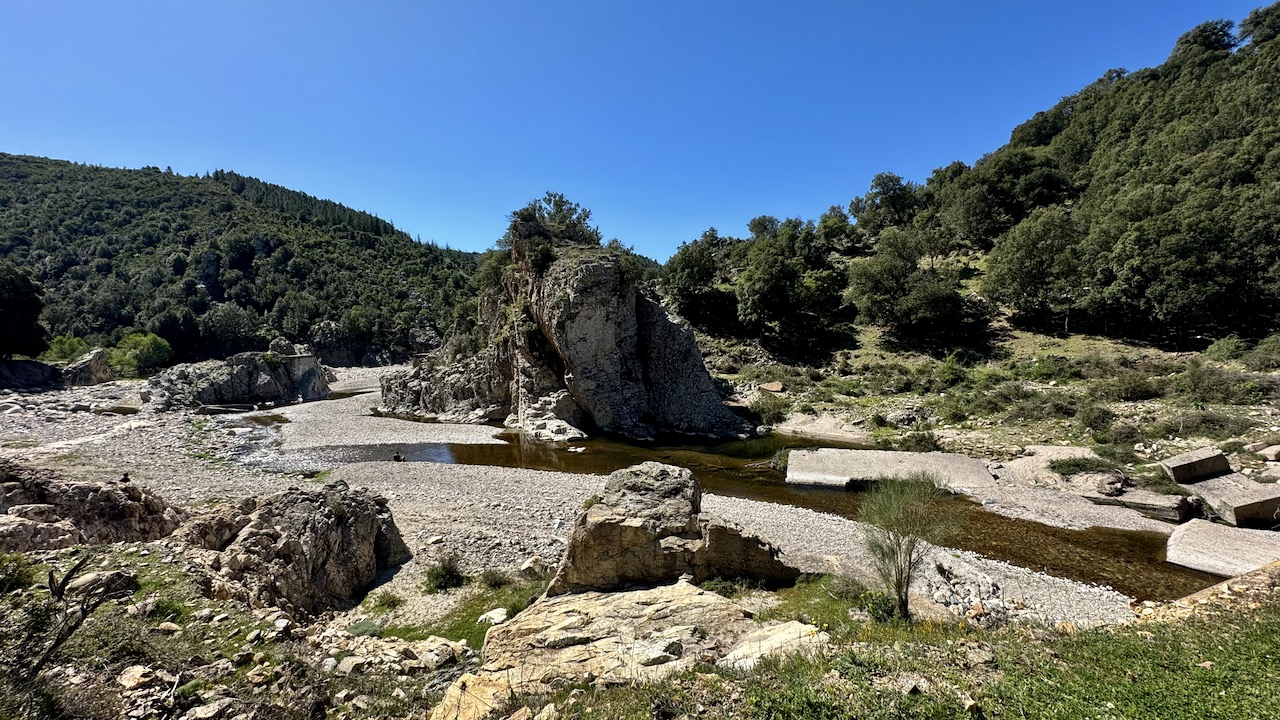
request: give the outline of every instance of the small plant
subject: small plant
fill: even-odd
[[[202,678],[197,678],[178,687],[174,691],[174,698],[180,700],[188,700],[193,699],[201,692],[209,689],[214,686],[209,680]]]
[[[770,462],[771,466],[776,470],[785,472],[787,470],[790,451],[790,448],[783,448],[776,451],[773,455]]]
[[[463,586],[466,581],[466,577],[461,570],[461,559],[456,553],[451,553],[444,556],[437,562],[429,567],[426,572],[426,579],[424,585],[425,592],[435,593]]]
[[[698,586],[704,590],[715,593],[729,599],[733,599],[752,591],[763,588],[763,583],[745,578],[737,578],[729,579],[717,577],[702,582]]]
[[[1110,429],[1116,418],[1116,414],[1107,408],[1097,405],[1087,404],[1080,406],[1076,414],[1077,424],[1083,429],[1095,432],[1105,432]]]
[[[1161,391],[1144,373],[1137,370],[1124,369],[1120,371],[1112,380],[1096,386],[1093,392],[1101,397],[1126,402],[1154,399],[1161,396]]]
[[[1219,339],[1210,344],[1203,352],[1206,357],[1223,362],[1239,359],[1248,352],[1248,345],[1235,334]]]
[[[883,478],[876,482],[863,500],[858,513],[858,520],[867,524],[867,545],[873,568],[894,602],[894,614],[903,619],[909,618],[908,593],[910,585],[924,558],[927,540],[937,542],[944,541],[954,527],[954,521],[939,504],[943,494],[938,485],[941,479],[929,472],[917,472],[902,478]]]
[[[941,451],[943,447],[938,436],[931,431],[909,432],[895,442],[897,449],[909,452],[928,452]]]
[[[35,569],[26,557],[19,553],[8,554],[0,553],[0,595],[28,587],[35,581]]]
[[[513,583],[513,579],[507,572],[494,568],[487,568],[480,573],[477,577],[478,581],[486,587],[492,590],[509,586]]]
[[[404,599],[398,595],[389,591],[384,590],[373,598],[372,606],[375,611],[384,612],[389,612],[398,608],[404,604]]]
[[[374,637],[378,637],[381,633],[383,628],[381,624],[371,619],[364,619],[348,627],[347,632],[353,636]]]
[[[761,423],[767,425],[775,425],[786,419],[787,414],[791,408],[791,402],[784,397],[762,390],[749,405],[749,409],[760,418]]]
[[[602,499],[600,495],[594,494],[583,501],[582,506],[582,510],[587,510],[601,502]]]
[[[162,597],[157,600],[152,608],[148,613],[148,617],[165,621],[181,623],[189,616],[190,610],[185,603],[177,599],[169,597]]]

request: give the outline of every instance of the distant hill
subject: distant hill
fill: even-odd
[[[477,255],[417,242],[378,217],[236,173],[220,171],[200,177],[179,175],[153,167],[136,170],[102,168],[34,157],[0,154],[0,256],[28,270],[46,289],[43,319],[54,335],[70,334],[109,346],[130,331],[153,331],[170,342],[179,359],[222,356],[250,346],[265,348],[265,336],[279,334],[305,342],[322,321],[335,322],[320,329],[326,338],[357,349],[373,346],[399,354],[433,345],[451,322],[455,305],[474,294],[470,282]]]
[[[923,185],[883,172],[846,208],[834,205],[815,222],[764,216],[750,220],[751,237],[739,240],[710,231],[682,246],[665,266],[665,290],[681,312],[709,333],[782,338],[782,348],[814,345],[825,329],[854,314],[900,340],[926,345],[956,343],[980,335],[993,307],[1003,308],[1018,324],[1061,332],[1091,332],[1188,346],[1233,333],[1259,337],[1280,329],[1280,3],[1254,11],[1238,25],[1225,19],[1206,22],[1180,36],[1163,65],[1134,72],[1116,69],[1013,129],[1009,143],[968,166],[960,161],[938,168]]]

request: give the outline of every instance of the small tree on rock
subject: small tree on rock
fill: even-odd
[[[867,544],[874,570],[895,603],[895,614],[904,619],[909,617],[908,596],[910,584],[920,567],[927,550],[926,541],[940,542],[946,539],[953,527],[953,522],[940,505],[943,494],[938,485],[940,478],[929,472],[917,472],[902,478],[885,478],[878,480],[863,500],[858,515],[858,520],[866,524]]]

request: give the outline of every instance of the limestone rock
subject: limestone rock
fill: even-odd
[[[1159,465],[1174,482],[1181,484],[1192,483],[1231,472],[1229,461],[1221,451],[1214,447],[1205,447],[1177,455],[1160,461]]]
[[[1203,501],[1222,520],[1232,525],[1258,525],[1268,528],[1280,524],[1280,485],[1273,483],[1259,483],[1240,473],[1232,473],[1227,475],[1201,480],[1184,487]]]
[[[115,375],[107,363],[108,350],[102,348],[95,348],[80,357],[65,367],[62,372],[63,382],[69,386],[85,386],[99,384],[116,380]]]
[[[6,461],[0,461],[0,514],[0,552],[21,552],[43,549],[57,549],[80,543],[97,544],[156,540],[169,535],[186,519],[185,515],[142,487],[129,483],[105,483],[69,481],[50,471],[26,469]]]
[[[505,301],[489,298],[479,305],[478,327],[489,328],[494,338],[474,356],[453,361],[443,367],[420,366],[409,372],[383,379],[384,410],[390,414],[479,423],[506,410],[510,424],[533,432],[550,431],[554,439],[568,431],[551,419],[585,432],[596,429],[636,439],[651,439],[662,433],[724,437],[747,435],[749,426],[726,408],[705,367],[691,331],[673,322],[659,302],[625,272],[621,258],[611,253],[578,248],[538,274],[520,258],[507,286]],[[510,326],[508,316],[512,307],[520,308],[520,330],[498,332]]]
[[[468,673],[463,675],[448,688],[441,700],[428,716],[428,720],[488,720],[504,717],[499,709],[507,706],[513,695],[510,683],[502,676],[480,675]]]
[[[210,570],[210,589],[215,595],[238,596],[257,606],[275,606],[312,615],[331,608],[354,606],[382,570],[404,563],[411,556],[384,501],[363,490],[353,491],[338,481],[317,491],[291,488],[262,499],[251,499],[195,519],[177,531],[173,537],[203,550],[193,551]]]
[[[235,355],[222,361],[215,360],[174,366],[151,378],[149,382],[157,408],[165,409],[179,406],[232,405],[267,403],[287,403],[320,399],[328,396],[329,388],[324,371],[314,356],[306,355],[283,356],[272,353],[248,352]]]
[[[792,584],[800,572],[780,559],[779,549],[720,518],[701,514],[701,488],[689,470],[650,461],[614,472],[608,477],[601,500],[581,514],[570,534],[567,552],[547,592],[554,595],[585,590],[607,590],[633,585],[651,585],[673,581],[687,574],[697,582],[713,578],[750,578],[775,586]]]
[[[830,641],[829,634],[812,625],[792,620],[784,623],[762,626],[746,634],[732,650],[717,661],[718,665],[746,671],[754,668],[761,658],[815,653],[828,645]]]
[[[1196,518],[1179,527],[1171,534],[1166,547],[1166,558],[1168,562],[1223,576],[1234,576],[1241,575],[1280,559],[1280,533],[1267,531],[1232,528]]]
[[[585,681],[603,684],[617,684],[655,680],[720,656],[755,626],[745,610],[732,601],[684,582],[642,590],[612,593],[591,592],[555,597],[544,597],[506,623],[490,629],[486,635],[484,675],[507,678],[515,692],[545,693],[553,687]]]

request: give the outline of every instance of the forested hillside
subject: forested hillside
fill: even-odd
[[[475,265],[475,255],[420,243],[372,215],[231,172],[187,177],[150,167],[140,170],[109,169],[40,158],[0,154],[0,256],[31,273],[45,288],[43,320],[53,335],[72,335],[109,346],[131,332],[153,332],[170,343],[178,360],[225,355],[250,347],[265,349],[265,338],[278,333],[305,342],[323,320],[337,323],[319,329],[328,338],[358,349],[375,346],[401,353],[426,347],[448,328],[455,305],[473,292],[468,284]]]
[[[815,337],[810,328],[828,329],[856,314],[902,340],[931,343],[960,340],[981,331],[998,307],[1029,328],[1082,331],[1186,345],[1234,333],[1261,337],[1280,325],[1280,4],[1254,11],[1238,27],[1226,20],[1207,22],[1183,34],[1162,66],[1133,72],[1114,70],[1013,130],[1010,142],[970,166],[957,162],[937,169],[924,185],[907,182],[888,172],[876,177],[866,195],[829,209],[818,222],[762,217],[751,220],[749,239],[726,238],[712,230],[682,247],[667,265],[667,293],[693,322],[714,333],[769,338]]]

